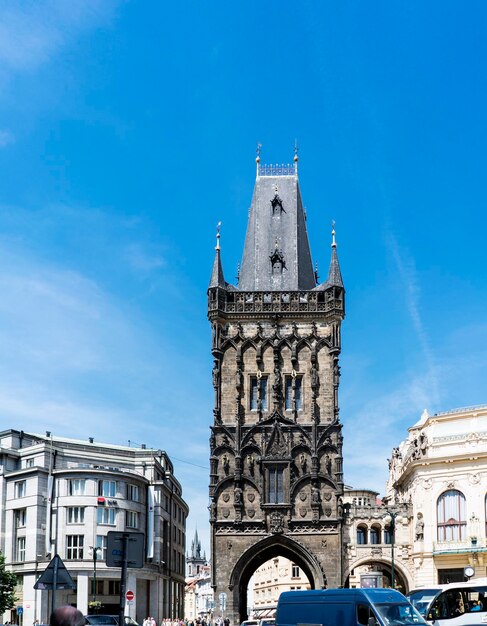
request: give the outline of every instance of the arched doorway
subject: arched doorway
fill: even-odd
[[[311,588],[322,588],[326,586],[326,577],[315,556],[306,548],[298,542],[284,535],[272,535],[253,545],[240,556],[233,569],[230,580],[230,588],[233,595],[233,603],[237,619],[233,621],[240,623],[248,617],[247,594],[247,589],[251,578],[257,568],[274,557],[283,556],[299,566],[309,581]]]
[[[345,587],[360,587],[361,575],[365,575],[370,572],[376,572],[382,574],[383,587],[391,587],[392,567],[391,561],[384,559],[374,559],[366,558],[358,560],[351,564],[347,571],[344,572]],[[395,563],[394,568],[394,577],[395,581],[394,586],[397,590],[404,594],[408,592],[410,588],[410,583],[407,573],[401,566]]]

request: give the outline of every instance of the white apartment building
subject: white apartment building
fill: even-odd
[[[14,430],[0,431],[0,549],[5,554],[7,567],[19,576],[17,607],[2,620],[30,626],[37,619],[39,623],[48,623],[51,591],[34,590],[34,585],[54,555],[58,553],[76,584],[76,590],[57,590],[56,604],[74,604],[84,614],[90,612],[89,603],[95,599],[103,604],[100,613],[113,614],[118,612],[121,569],[106,567],[107,533],[112,530],[144,533],[144,566],[140,569],[128,569],[127,589],[134,591],[134,601],[126,606],[126,614],[141,622],[149,613],[159,621],[164,617],[182,617],[184,604],[185,531],[188,508],[182,497],[181,485],[175,478],[171,461],[164,451],[97,443],[91,438],[85,441],[54,436],[49,432],[43,435]]]

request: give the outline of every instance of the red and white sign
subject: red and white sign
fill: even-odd
[[[127,601],[130,602],[134,600],[135,595],[133,591],[131,590],[127,590],[125,596]]]

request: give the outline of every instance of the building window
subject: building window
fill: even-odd
[[[26,496],[26,482],[27,481],[23,480],[15,483],[15,497],[17,498],[21,498]]]
[[[256,377],[258,376],[250,376],[250,409],[254,411],[260,410],[267,411],[268,409],[267,386],[268,380],[266,376]]]
[[[283,478],[283,474],[284,470],[281,468],[268,468],[268,503],[276,504],[280,503],[284,503]]]
[[[361,526],[357,528],[357,544],[360,545],[365,545],[367,542],[367,528]]]
[[[98,507],[97,512],[97,520],[98,524],[116,525],[116,515],[117,509],[110,507]]]
[[[133,528],[137,529],[138,527],[138,513],[133,511],[126,511],[126,526],[129,528]]]
[[[299,578],[300,576],[300,569],[298,565],[294,564],[292,564],[292,575],[291,573],[292,578]]]
[[[101,535],[97,535],[96,538],[96,548],[98,548],[97,555],[97,560],[101,560],[104,561],[106,560],[107,542],[107,536]]]
[[[139,487],[135,485],[129,484],[127,486],[127,499],[132,501],[139,502],[140,500],[140,496]]]
[[[437,503],[437,531],[438,541],[461,541],[465,539],[466,529],[466,500],[464,495],[458,490],[448,490],[439,497]]]
[[[25,508],[23,509],[19,509],[14,511],[15,525],[18,528],[25,527],[26,525],[26,510]]]
[[[98,482],[98,496],[108,497],[111,498],[116,497],[116,481],[100,480]]]
[[[380,540],[380,530],[376,527],[372,527],[370,530],[370,543],[376,545],[381,543]]]
[[[97,595],[99,596],[104,595],[104,581],[102,580],[97,579],[96,582],[96,589],[95,591],[94,579],[91,579],[91,594],[93,595]]]
[[[66,560],[79,560],[83,559],[84,535],[66,535]]]
[[[34,459],[30,458],[32,459],[26,459],[26,463],[25,464],[26,468],[29,468],[34,466]]]
[[[303,409],[302,386],[302,376],[285,376],[285,410],[295,410],[300,411]]]
[[[84,515],[85,507],[67,507],[67,524],[84,524]]]
[[[120,593],[120,581],[118,580],[109,580],[108,583],[108,595],[119,595]]]
[[[26,538],[24,535],[23,537],[19,537],[17,538],[16,547],[16,551],[15,560],[18,561],[25,561]]]
[[[73,496],[78,496],[85,495],[85,479],[68,479],[68,495]]]
[[[384,544],[388,544],[391,545],[392,543],[392,535],[391,528],[390,526],[386,526],[384,529]]]

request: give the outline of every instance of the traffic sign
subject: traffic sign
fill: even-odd
[[[61,558],[56,554],[50,562],[45,570],[35,584],[33,589],[52,590],[55,583],[56,590],[71,589],[75,589],[76,586]]]
[[[127,546],[127,568],[142,568],[144,561],[144,534],[139,532],[127,532],[109,531],[107,534],[107,541],[106,564],[109,567],[122,567],[123,557],[124,538]]]
[[[23,613],[23,607],[21,606],[17,606],[16,609],[17,615],[22,615]]]
[[[127,601],[130,602],[134,600],[135,595],[133,591],[131,590],[127,590],[125,596]]]

